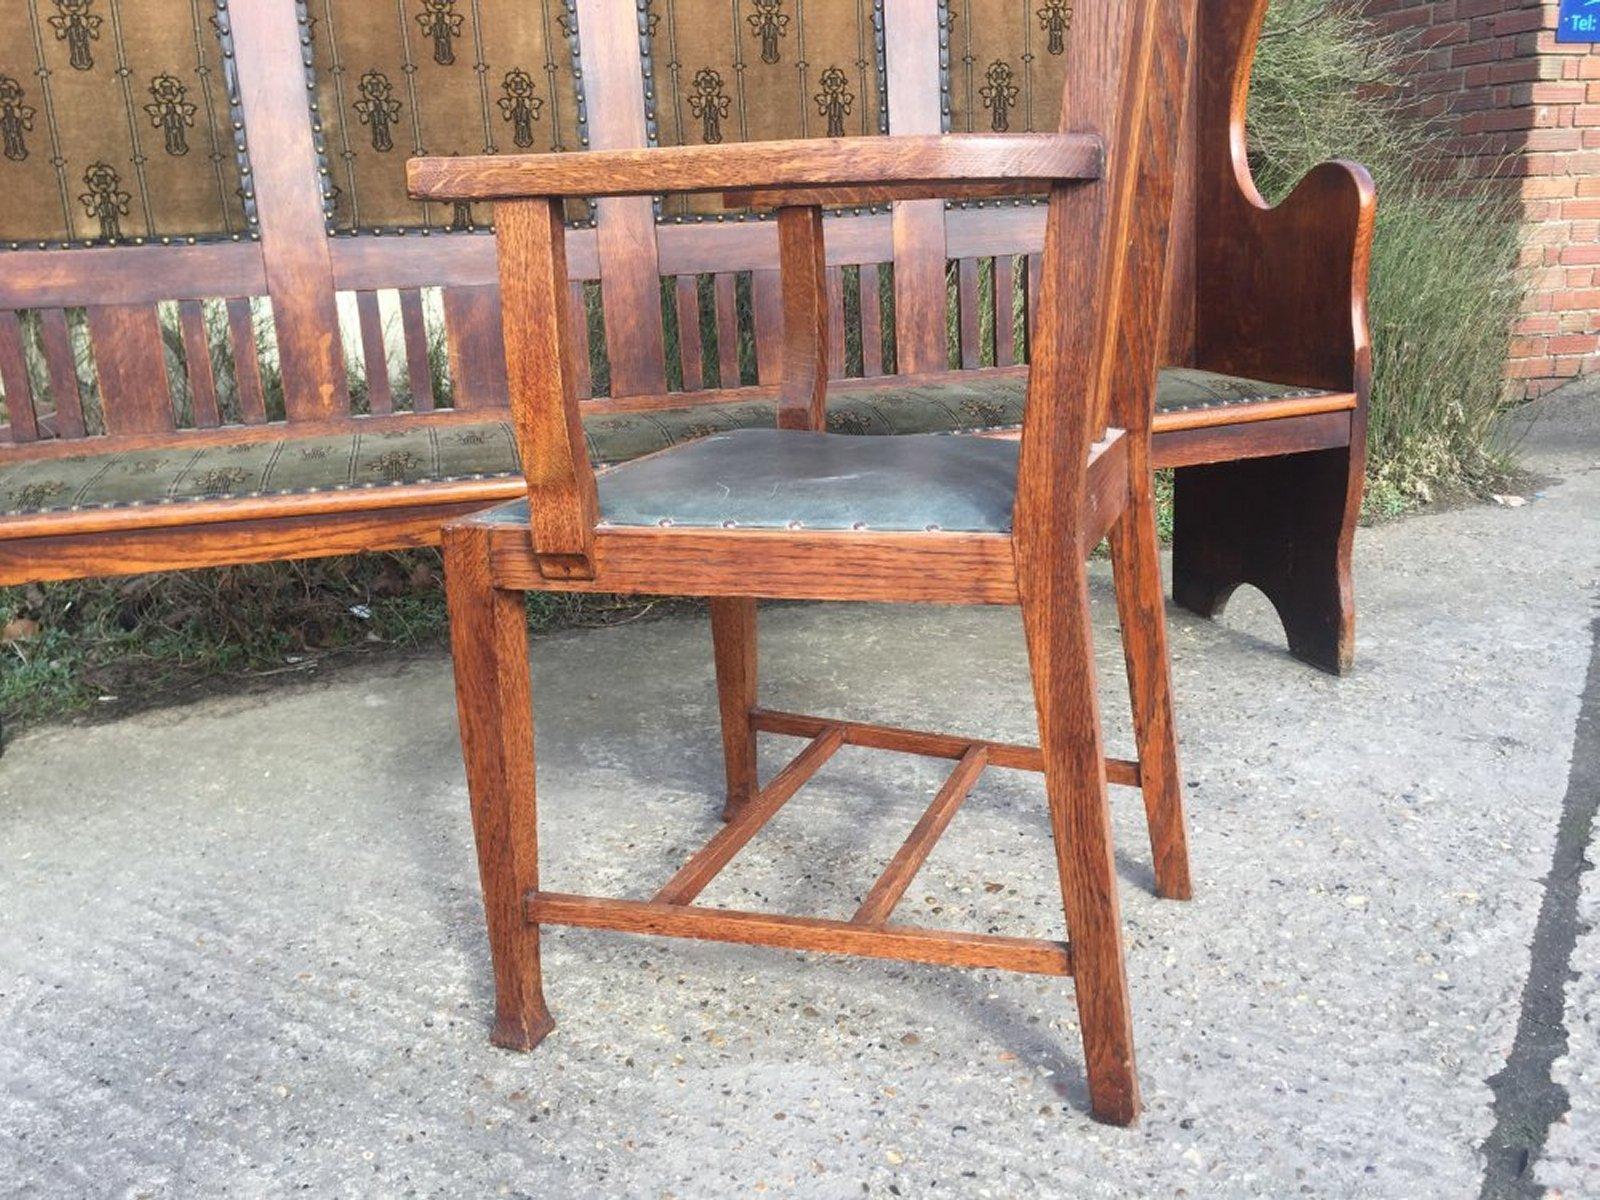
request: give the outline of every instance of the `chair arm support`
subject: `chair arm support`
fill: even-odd
[[[529,493],[531,536],[542,574],[551,579],[593,578],[594,533],[598,512],[596,485],[583,430],[576,391],[562,204],[552,199],[516,199],[497,204],[496,233],[510,407]]]
[[[760,191],[798,187],[821,188],[894,184],[900,189],[897,197],[936,196],[986,183],[1004,189],[995,194],[1014,194],[1018,189],[1045,190],[1057,180],[1099,178],[1104,166],[1103,142],[1096,134],[969,134],[834,138],[550,154],[412,158],[407,165],[408,193],[415,199],[478,201],[537,196],[557,198]]]
[[[822,431],[826,428],[826,401],[829,348],[829,312],[822,211],[817,206],[785,206],[778,209],[783,345],[777,419],[780,428]]]

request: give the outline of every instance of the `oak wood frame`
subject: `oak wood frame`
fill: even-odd
[[[578,434],[579,404],[561,330],[569,281],[557,192],[574,186],[554,157],[413,162],[412,194],[432,200],[493,196],[513,419],[529,472],[530,518],[524,523],[485,513],[444,528],[463,738],[497,979],[496,1043],[530,1050],[550,1024],[537,984],[539,926],[561,924],[1074,976],[1093,1113],[1123,1125],[1136,1119],[1139,1103],[1106,790],[1111,777],[1145,792],[1158,892],[1186,898],[1191,890],[1172,725],[1150,463],[1150,421],[1160,330],[1157,296],[1165,273],[1173,178],[1194,11],[1190,0],[1129,0],[1081,15],[1068,67],[1063,136],[1031,140],[1029,152],[1062,163],[1050,187],[1034,355],[1028,381],[1011,533],[808,531],[609,525],[597,520],[597,481]],[[532,732],[526,718],[526,629],[507,618],[527,589],[709,595],[727,778],[724,827],[646,902],[550,894],[538,888],[536,866],[506,849],[534,839],[507,831],[535,821]],[[1041,734],[1038,748],[766,711],[756,704],[755,597],[1018,605],[1023,615]],[[849,922],[703,908],[694,898],[838,749],[849,742],[957,759],[950,777]],[[788,145],[697,149],[685,184],[713,191],[783,150],[785,201],[779,211],[782,317],[780,425],[821,428],[830,355],[823,227],[813,186],[818,178],[836,195],[898,187],[902,177],[951,179],[1017,153],[1011,138],[985,138],[979,167],[964,137],[875,142],[871,155],[832,143],[814,148],[816,177]],[[894,906],[989,763],[1043,772],[1070,944],[891,926]],[[1109,533],[1134,706],[1138,762],[1109,762],[1103,755],[1084,558]],[[580,176],[588,192],[660,190],[667,176],[643,155],[591,153]],[[807,737],[798,755],[762,787],[755,776],[754,741],[763,730]],[[1108,173],[1087,172],[1068,151],[1089,133],[1109,147]],[[507,763],[527,768],[527,777],[507,780]]]

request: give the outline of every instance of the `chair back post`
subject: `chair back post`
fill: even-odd
[[[1090,445],[1104,435],[1110,417],[1147,431],[1150,419],[1137,406],[1152,406],[1177,128],[1181,117],[1189,25],[1176,16],[1194,0],[1127,0],[1080,9],[1068,50],[1060,131],[1102,134],[1107,148],[1107,173],[1097,184],[1058,184],[1050,195],[1021,451],[1015,521],[1019,556],[1069,557],[1054,551],[1078,508]]]

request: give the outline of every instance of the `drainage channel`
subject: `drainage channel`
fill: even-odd
[[[1479,1200],[1531,1200],[1543,1194],[1532,1169],[1544,1147],[1551,1126],[1569,1110],[1569,1092],[1551,1078],[1551,1065],[1568,1050],[1568,1032],[1564,1021],[1566,984],[1574,977],[1569,965],[1578,937],[1587,931],[1577,917],[1583,874],[1595,865],[1586,857],[1600,806],[1600,618],[1592,624],[1591,651],[1576,729],[1570,775],[1531,949],[1531,968],[1523,990],[1517,1033],[1505,1067],[1488,1081],[1493,1091],[1495,1124],[1483,1147],[1487,1163]]]

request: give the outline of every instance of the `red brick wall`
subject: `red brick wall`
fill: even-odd
[[[1537,395],[1600,366],[1600,46],[1556,44],[1557,3],[1515,0],[1370,0],[1365,9],[1382,30],[1406,33],[1415,42],[1402,85],[1439,128],[1439,151],[1479,174],[1500,173],[1516,195],[1524,220],[1523,261],[1529,270],[1532,290],[1524,315],[1513,331],[1508,372],[1525,396]]]

